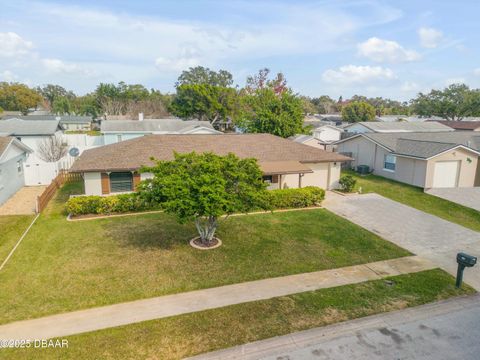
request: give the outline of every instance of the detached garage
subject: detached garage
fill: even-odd
[[[353,166],[368,165],[374,174],[427,189],[432,188],[447,188],[480,186],[480,171],[479,158],[480,136],[456,132],[446,133],[410,133],[406,134],[390,133],[378,134],[380,133],[359,134],[337,142],[338,152],[346,154],[354,158]]]

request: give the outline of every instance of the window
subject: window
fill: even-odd
[[[18,160],[20,161],[17,161],[17,171],[20,175],[23,171],[23,165],[22,167],[23,163],[22,160]]]
[[[271,176],[263,176],[263,181],[269,184],[271,184],[273,181],[273,176],[269,175]]]
[[[118,172],[116,173],[110,173],[110,192],[126,192],[133,191],[133,176],[131,172]]]
[[[396,165],[396,156],[388,154],[386,156],[385,154],[384,165],[384,170],[395,171]]]
[[[117,142],[121,142],[122,140],[122,136],[123,135],[119,134],[117,136]]]

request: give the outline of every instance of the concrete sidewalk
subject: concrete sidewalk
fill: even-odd
[[[451,299],[439,302],[387,313],[380,314],[263,340],[196,356],[188,359],[195,360],[223,360],[234,359],[251,360],[255,359],[274,360],[285,359],[294,360],[319,359],[340,360],[347,359],[380,360],[386,359],[423,360],[478,359],[480,350],[478,339],[480,335],[480,295],[476,295]]]
[[[89,309],[29,320],[20,321],[0,326],[0,339],[44,339],[60,337],[140,322],[248,302],[267,299],[292,294],[380,279],[384,277],[416,272],[431,269],[435,267],[431,262],[416,256],[407,257],[341,268],[254,281],[183,293]]]

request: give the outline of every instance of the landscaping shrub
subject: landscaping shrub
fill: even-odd
[[[67,212],[74,216],[90,214],[102,214],[123,213],[158,209],[161,207],[157,204],[150,204],[133,192],[132,194],[124,194],[104,197],[100,196],[81,196],[72,198],[68,200],[66,206]]]
[[[299,208],[320,205],[325,196],[325,192],[323,189],[316,187],[310,186],[305,188],[295,189],[286,189],[272,190],[268,192],[268,200],[270,203],[271,209],[294,208]]]
[[[125,194],[109,196],[82,196],[70,198],[66,204],[66,209],[68,213],[74,216],[93,214],[103,214],[105,215],[117,213],[137,212],[141,211],[156,210],[161,208],[161,204],[150,203],[135,192],[130,194]],[[324,198],[326,192],[322,189],[317,187],[307,187],[299,189],[286,189],[266,191],[266,196],[267,208],[273,209],[299,208],[319,205]]]
[[[344,175],[346,176],[342,176],[339,181],[340,187],[343,192],[346,192],[351,193],[355,186],[357,181],[356,180],[353,176],[349,175]]]

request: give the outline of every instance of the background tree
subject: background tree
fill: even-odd
[[[480,89],[470,89],[466,84],[453,84],[443,90],[432,90],[427,94],[419,93],[417,97],[411,100],[411,104],[415,113],[421,116],[438,116],[447,120],[458,121],[462,120],[466,116],[480,116]]]
[[[184,119],[195,118],[204,121],[209,121],[215,128],[220,122],[225,120],[236,112],[237,104],[237,93],[234,88],[220,87],[207,84],[184,84],[178,86],[176,95],[171,104],[170,109],[173,114]]]
[[[300,96],[300,100],[302,101],[302,106],[304,114],[315,114],[319,113],[318,110],[318,109],[309,97],[304,96]]]
[[[67,91],[66,89],[59,85],[49,84],[44,85],[36,87],[36,91],[47,101],[49,106],[52,107],[56,99],[61,98],[66,98],[69,100],[73,99],[77,96],[71,91]]]
[[[207,84],[212,86],[225,87],[232,87],[233,83],[233,77],[231,73],[225,70],[220,70],[217,72],[201,66],[191,67],[187,70],[184,70],[179,77],[176,83],[176,87],[183,85],[190,85]]]
[[[42,101],[42,97],[34,90],[23,84],[18,83],[14,83],[0,82],[0,107],[7,111],[19,111],[26,115],[29,108],[36,108],[38,104]]]
[[[233,154],[222,156],[211,153],[197,154],[193,152],[189,154],[175,154],[173,161],[157,161],[155,166],[142,169],[142,171],[155,174],[153,179],[145,180],[140,186],[140,195],[150,201],[161,203],[166,212],[175,215],[180,223],[184,223],[193,220],[199,234],[201,243],[206,246],[211,245],[218,225],[219,218],[223,215],[227,215],[237,212],[246,212],[265,206],[266,185],[262,179],[262,174],[255,159],[240,159]]]
[[[339,109],[337,105],[337,102],[328,96],[326,95],[319,96],[321,97],[311,99],[312,104],[316,107],[316,109],[317,113],[322,114],[333,114],[339,112]]]
[[[281,73],[277,73],[274,79],[269,79],[270,70],[267,68],[263,68],[258,71],[258,73],[252,76],[248,76],[246,81],[246,85],[244,90],[249,94],[254,94],[258,90],[266,88],[272,89],[276,94],[280,94],[284,92],[288,91],[287,82],[285,76]]]
[[[342,118],[343,120],[351,123],[355,122],[370,121],[374,121],[376,115],[375,108],[371,105],[365,102],[359,101],[354,101],[342,106]]]
[[[255,93],[242,96],[242,109],[237,120],[238,126],[248,133],[269,133],[286,138],[304,132],[303,126],[304,112],[301,99],[295,95],[290,90],[277,94],[273,88],[263,88],[255,90]]]
[[[51,108],[51,110],[54,114],[59,115],[69,115],[72,113],[73,109],[72,105],[70,101],[67,97],[57,97],[53,102]]]
[[[54,136],[47,137],[42,140],[38,142],[38,154],[41,159],[47,162],[54,162],[58,161],[67,155],[68,145],[60,135],[52,135]]]

